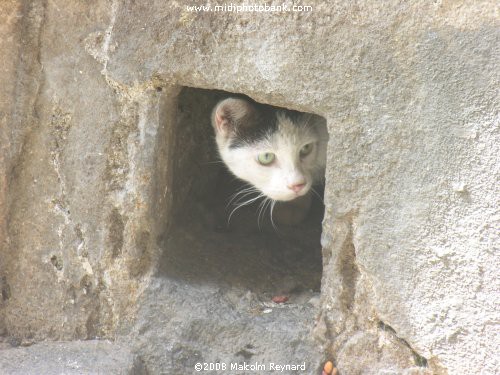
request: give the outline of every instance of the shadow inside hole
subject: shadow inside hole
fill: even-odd
[[[174,174],[174,196],[179,195],[168,232],[162,240],[163,253],[158,276],[167,278],[178,279],[191,283],[226,285],[234,287],[241,287],[256,292],[285,293],[300,293],[304,291],[319,292],[322,270],[321,246],[320,242],[323,205],[318,197],[314,197],[312,207],[306,220],[297,226],[290,227],[279,225],[275,229],[271,223],[269,207],[259,216],[260,200],[235,210],[228,225],[229,214],[236,207],[228,203],[235,192],[245,187],[243,183],[234,178],[218,160],[210,119],[212,109],[219,100],[232,94],[216,91],[184,88],[179,96],[176,150],[182,153],[183,162],[175,163]]]

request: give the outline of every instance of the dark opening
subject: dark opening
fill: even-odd
[[[232,207],[226,207],[231,196],[242,184],[229,174],[218,159],[210,117],[213,108],[218,101],[230,94],[219,91],[183,88],[178,97],[175,123],[166,125],[168,150],[161,155],[168,155],[168,164],[170,181],[165,192],[171,201],[164,235],[158,240],[162,253],[158,268],[141,299],[136,328],[136,346],[152,373],[191,374],[196,363],[215,363],[221,366],[248,361],[263,363],[287,363],[292,359],[304,360],[306,369],[286,372],[296,374],[315,373],[324,356],[318,344],[311,336],[318,310],[322,265],[320,240],[323,205],[319,198],[315,200],[309,215],[302,224],[292,227],[278,226],[276,231],[268,220],[269,212],[259,221],[257,208],[260,202],[236,211],[227,226],[228,215]]]
[[[322,272],[322,264],[320,238],[323,213],[322,190],[313,199],[312,207],[305,221],[296,226],[272,225],[270,218],[270,209],[260,210],[262,200],[258,200],[233,212],[229,222],[229,216],[235,208],[235,203],[229,203],[234,193],[248,185],[235,178],[219,160],[210,119],[211,112],[216,103],[232,94],[220,91],[184,88],[179,95],[176,149],[176,164],[173,177],[174,185],[174,196],[180,196],[175,201],[173,220],[164,248],[166,252],[160,271],[169,278],[180,278],[199,283],[216,283],[223,285],[239,286],[270,297],[277,294],[286,294],[292,300],[319,292]]]

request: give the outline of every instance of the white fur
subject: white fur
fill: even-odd
[[[306,114],[301,115],[298,120],[299,126],[295,124],[282,112],[277,112],[278,130],[267,139],[257,143],[236,148],[229,148],[231,139],[221,132],[216,132],[216,140],[221,158],[234,175],[254,186],[266,196],[279,201],[289,201],[308,193],[313,185],[323,178],[326,159],[326,148],[328,140],[328,135],[324,121],[320,117]],[[260,164],[257,160],[258,155],[267,152],[276,154],[275,160],[271,165],[265,166]],[[314,144],[312,151],[305,158],[300,158],[300,151],[303,146],[310,143]],[[289,186],[305,183],[305,187],[296,194]]]

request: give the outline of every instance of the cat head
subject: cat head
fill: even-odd
[[[217,103],[212,114],[212,124],[215,130],[216,140],[221,158],[234,175],[254,186],[266,196],[279,201],[288,201],[307,194],[315,182],[322,178],[325,166],[327,135],[325,120],[319,116],[281,109],[237,98],[229,98]]]

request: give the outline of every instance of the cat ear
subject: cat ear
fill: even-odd
[[[212,124],[216,132],[226,136],[235,131],[240,126],[245,126],[245,119],[251,116],[255,110],[252,104],[244,99],[228,98],[218,103],[214,109],[212,116]]]

